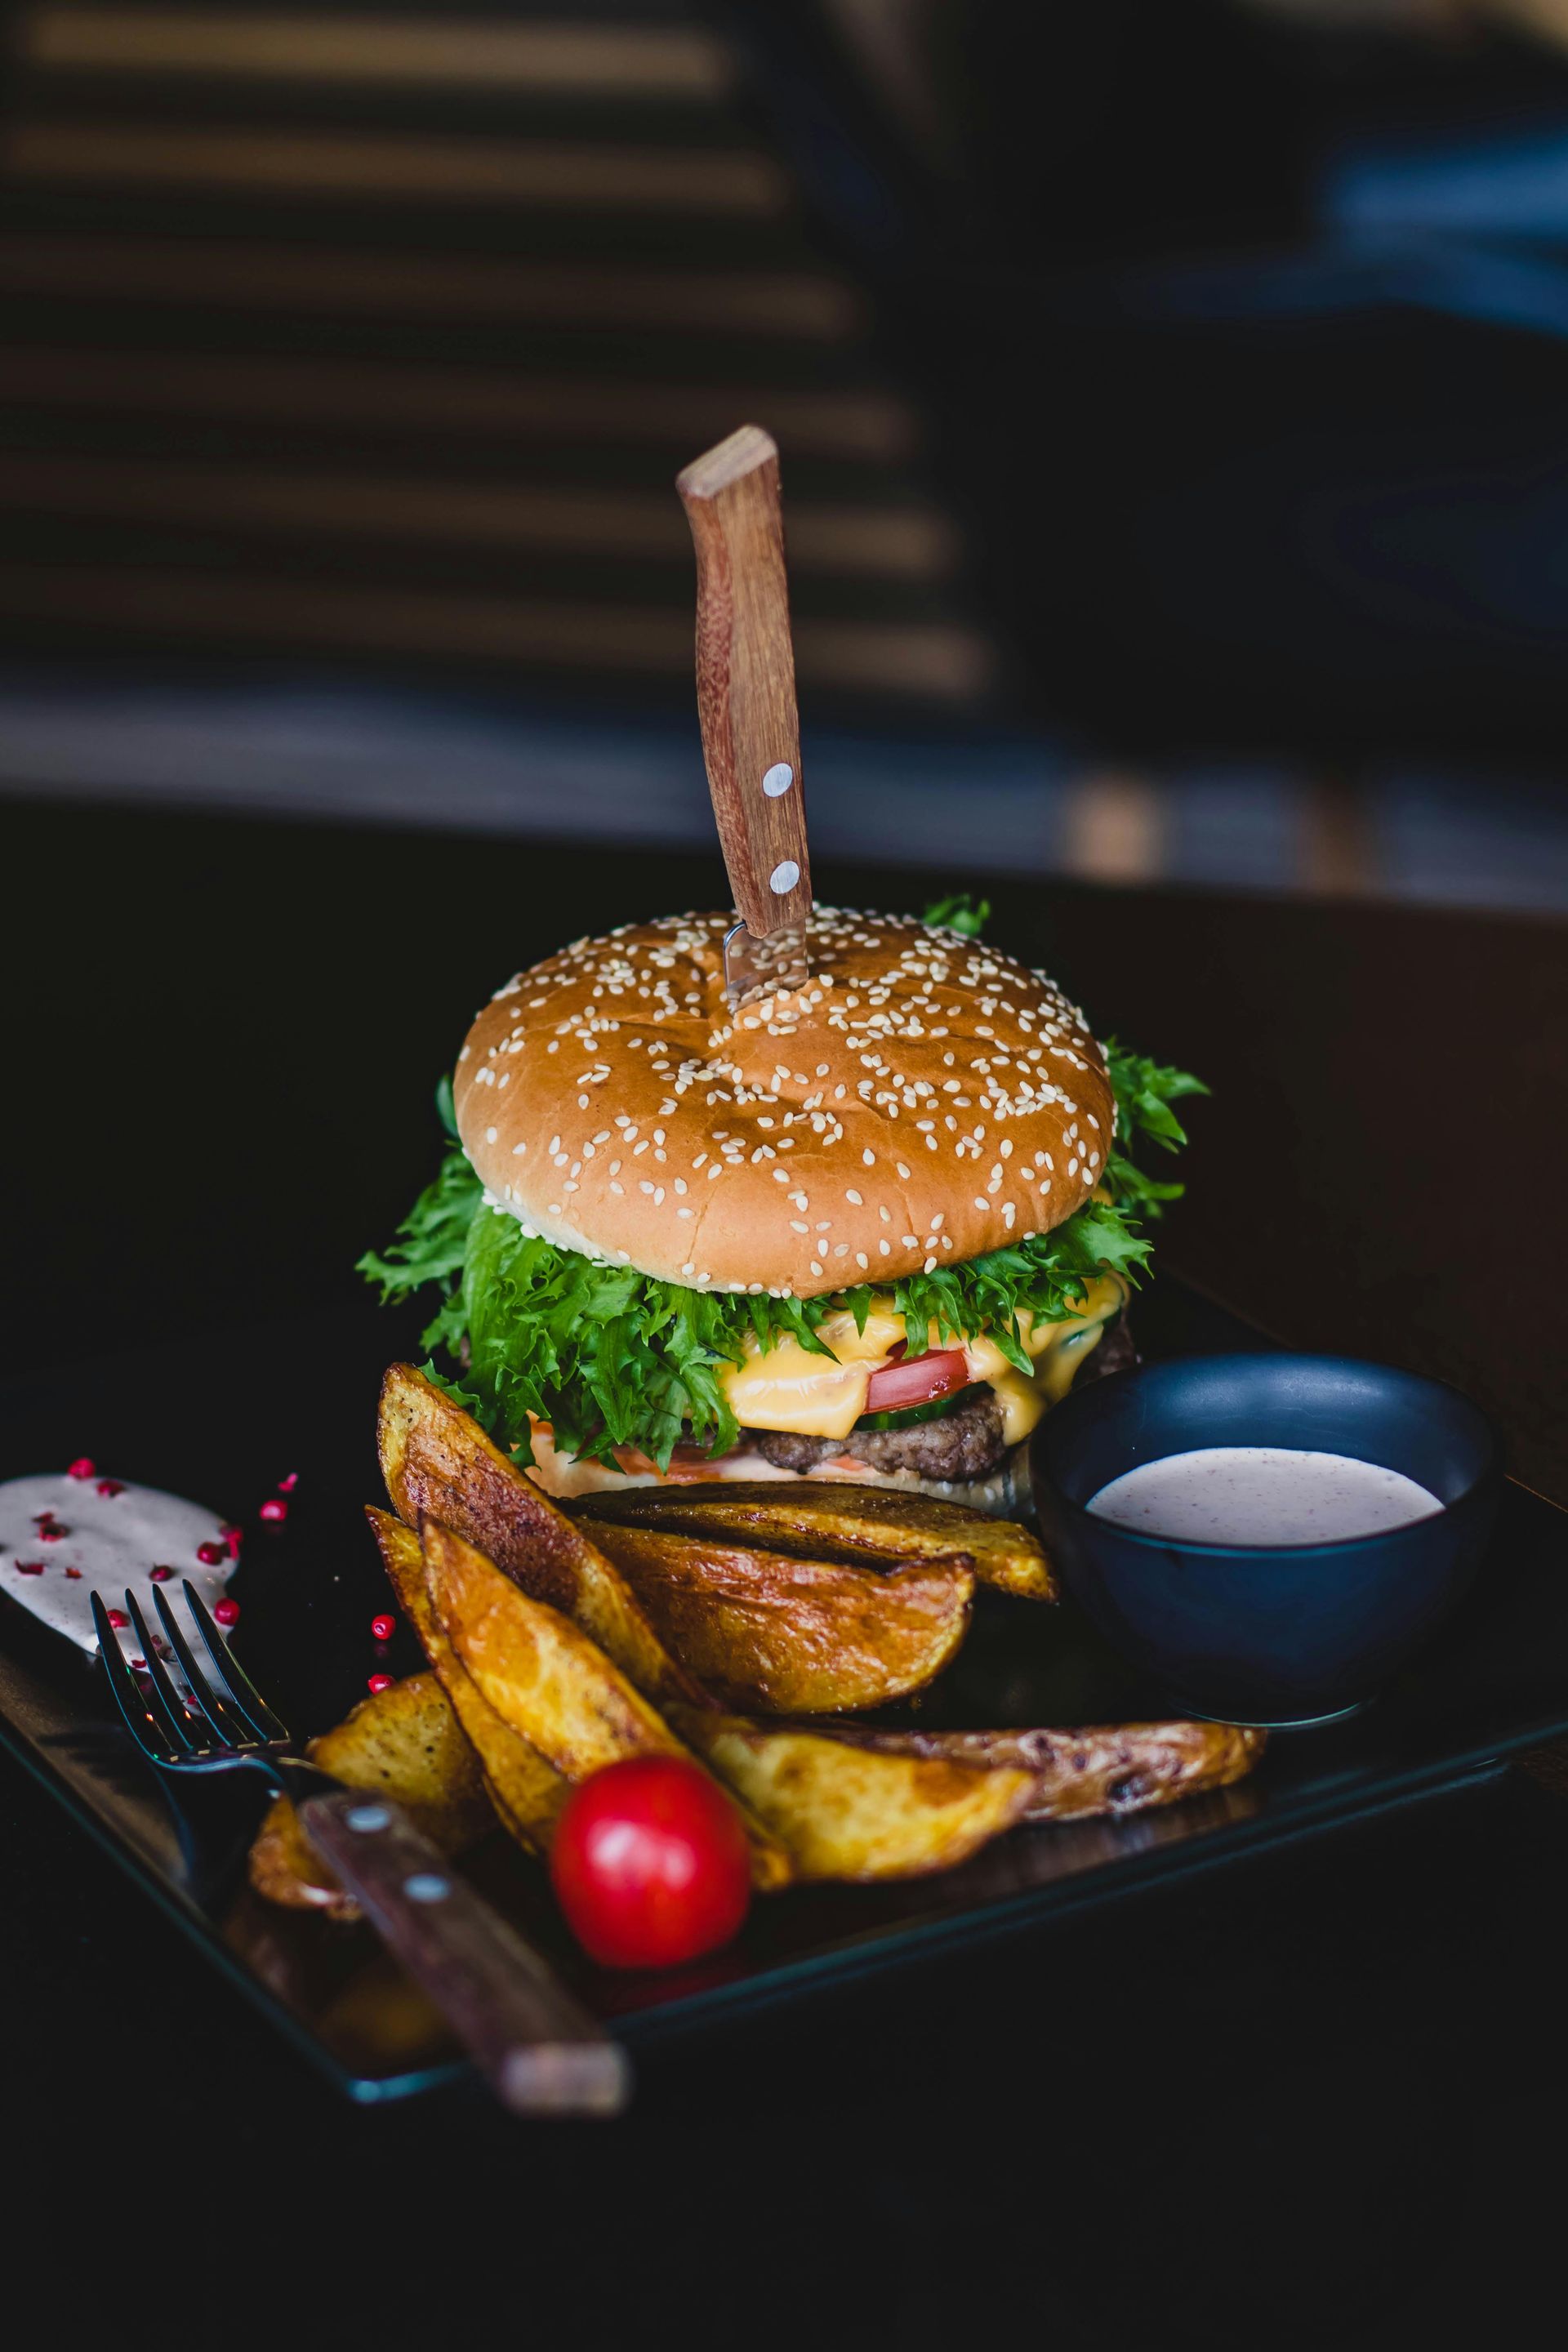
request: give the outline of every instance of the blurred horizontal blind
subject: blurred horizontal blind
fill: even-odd
[[[987,697],[993,655],[964,599],[957,531],[920,483],[920,422],[869,358],[858,294],[810,254],[784,172],[742,121],[722,46],[677,7],[644,0],[557,0],[557,8],[325,5],[268,9],[39,2],[17,10],[0,148],[0,642],[42,649],[288,654],[321,661],[642,683],[689,677],[692,559],[670,478],[683,461],[743,420],[768,424],[784,447],[801,679],[845,695],[968,707]]]

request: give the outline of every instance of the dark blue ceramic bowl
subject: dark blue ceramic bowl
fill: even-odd
[[[1457,1391],[1427,1379],[1350,1358],[1264,1353],[1168,1360],[1111,1376],[1075,1392],[1045,1417],[1031,1442],[1031,1475],[1044,1538],[1069,1591],[1121,1654],[1155,1675],[1184,1712],[1272,1727],[1320,1720],[1360,1706],[1454,1607],[1474,1577],[1492,1526],[1501,1474],[1497,1443],[1483,1415]],[[1419,1482],[1444,1503],[1442,1513],[1368,1537],[1310,1546],[1265,1549],[1176,1540],[1131,1529],[1090,1514],[1084,1506],[1110,1481],[1138,1465],[1191,1448],[1258,1444],[1334,1452],[1388,1465]]]

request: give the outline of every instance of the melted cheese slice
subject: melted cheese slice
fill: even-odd
[[[827,1316],[817,1334],[833,1352],[829,1359],[788,1338],[764,1350],[749,1337],[746,1360],[721,1375],[728,1401],[742,1426],[844,1440],[866,1410],[866,1393],[872,1373],[889,1360],[906,1331],[889,1297],[876,1297],[861,1333],[847,1311]],[[1048,1406],[1065,1395],[1077,1371],[1125,1300],[1125,1286],[1116,1276],[1101,1275],[1089,1283],[1080,1313],[1067,1321],[1035,1323],[1026,1311],[1019,1316],[1019,1338],[1037,1369],[1029,1379],[1009,1363],[993,1339],[984,1338],[964,1344],[969,1381],[990,1384],[1002,1402],[1005,1441],[1010,1447],[1027,1435]],[[927,1349],[944,1346],[933,1323],[924,1339]]]

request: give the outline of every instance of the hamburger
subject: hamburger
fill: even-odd
[[[390,1299],[433,1283],[444,1294],[423,1342],[450,1361],[427,1368],[552,1494],[687,1478],[844,1478],[910,1486],[1005,1510],[1018,1448],[1088,1366],[1125,1346],[1127,1296],[1150,1252],[1143,1223],[1180,1187],[1156,1182],[1131,1156],[1138,1135],[1169,1150],[1185,1139],[1170,1105],[1199,1082],[1101,1042],[1051,980],[983,942],[965,900],[920,919],[815,908],[806,927],[807,981],[733,1011],[724,992],[722,913],[674,916],[580,940],[507,982],[477,1017],[438,1097],[451,1141],[444,1164],[386,1250],[359,1262]]]

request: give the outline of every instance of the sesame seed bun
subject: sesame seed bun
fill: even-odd
[[[1082,1018],[1049,980],[979,941],[909,919],[816,908],[809,921],[809,982],[731,1013],[723,989],[722,937],[732,918],[718,913],[662,919],[579,942],[510,981],[475,1021],[459,1057],[453,1090],[461,1139],[493,1198],[551,1241],[685,1286],[815,1296],[966,1259],[1063,1223],[1100,1181],[1113,1133],[1113,1098],[1100,1052]]]

